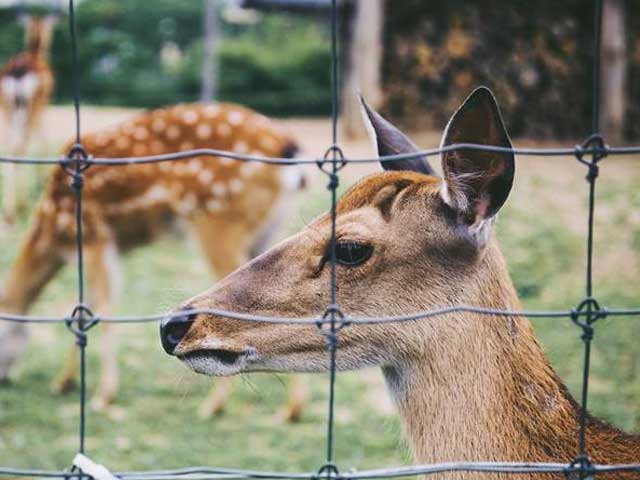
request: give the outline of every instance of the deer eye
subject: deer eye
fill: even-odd
[[[373,252],[373,246],[367,244],[350,241],[338,241],[336,245],[336,259],[337,263],[346,266],[357,266],[367,261],[371,256]]]

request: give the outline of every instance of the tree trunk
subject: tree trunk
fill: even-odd
[[[601,80],[601,129],[606,141],[610,143],[620,142],[623,136],[623,132],[626,102],[625,97],[627,65],[626,50],[625,9],[624,0],[605,0],[603,4],[602,35]]]
[[[349,138],[360,136],[365,132],[360,114],[360,106],[357,93],[361,93],[370,105],[377,107],[381,101],[381,68],[383,48],[383,22],[384,0],[356,0],[354,13],[351,22],[351,43],[349,41],[342,93],[342,126],[344,134]]]
[[[218,34],[218,22],[216,8],[216,0],[204,0],[204,6],[204,49],[202,69],[202,82],[201,101],[206,102],[211,102],[217,94],[217,65],[215,55],[216,42]]]

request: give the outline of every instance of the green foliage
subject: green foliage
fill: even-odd
[[[102,105],[121,105],[141,107],[153,107],[198,99],[200,94],[200,72],[203,54],[202,2],[162,0],[151,2],[144,0],[86,0],[78,5],[77,14],[81,95],[84,102]],[[319,115],[330,111],[330,55],[327,34],[313,19],[270,14],[265,16],[255,25],[241,26],[222,23],[217,55],[219,72],[219,99],[241,103],[269,114],[283,115],[290,114]],[[62,103],[71,101],[73,89],[70,47],[66,18],[58,24],[52,45],[51,62],[56,75],[55,102]],[[4,61],[22,48],[22,32],[12,11],[0,9],[0,21],[9,27],[0,31],[0,61]],[[162,62],[163,48],[173,57]]]

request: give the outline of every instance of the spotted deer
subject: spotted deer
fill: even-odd
[[[340,371],[379,366],[403,421],[417,463],[475,461],[571,462],[577,457],[580,408],[551,366],[525,317],[487,316],[466,312],[401,323],[351,325],[340,331],[335,364]],[[514,176],[514,156],[510,153],[459,151],[442,154],[443,177],[437,175],[425,158],[381,163],[385,171],[366,177],[350,188],[337,202],[336,245],[337,302],[345,314],[360,317],[396,315],[460,304],[514,311],[521,307],[492,228],[496,214],[508,198]],[[329,302],[331,220],[327,213],[294,236],[273,247],[203,293],[186,302],[160,329],[164,349],[200,374],[221,376],[257,371],[296,372],[320,372],[328,370],[327,342],[314,325],[264,324],[231,319],[220,315],[188,313],[193,309],[214,309],[278,317],[309,317],[321,315]],[[474,91],[452,117],[445,130],[441,144],[468,143],[512,147],[496,102],[490,90],[482,87]],[[640,436],[625,433],[590,415],[586,416],[587,452],[594,462],[612,464],[637,462],[640,457]],[[417,152],[413,142],[373,110],[365,106],[366,117],[379,155]],[[471,480],[473,473],[445,473],[436,478]],[[614,473],[605,477],[618,480],[637,478],[637,473]],[[482,477],[496,479],[502,476],[493,472]],[[565,478],[561,474],[544,478]]]
[[[83,219],[84,256],[92,300],[90,305],[97,315],[108,315],[117,297],[119,281],[119,254],[149,243],[180,220],[189,227],[199,242],[207,262],[216,276],[222,278],[237,268],[258,251],[264,250],[282,215],[282,198],[301,187],[304,178],[295,166],[280,166],[203,156],[178,161],[120,166],[93,165],[84,172]],[[292,138],[266,117],[241,106],[229,104],[195,104],[175,106],[146,113],[111,129],[85,135],[81,139],[88,153],[101,157],[120,157],[152,155],[202,148],[210,148],[268,157],[292,157],[298,148]],[[68,174],[62,168],[56,168],[36,209],[32,224],[6,279],[4,295],[0,297],[0,310],[25,314],[48,282],[68,260],[76,256],[75,201]],[[100,344],[102,371],[92,406],[102,410],[110,403],[116,393],[118,379],[112,326],[105,322]],[[26,346],[27,328],[17,323],[0,334],[7,348],[0,350],[0,378],[7,378],[11,367]],[[217,384],[201,407],[200,415],[209,416],[223,409],[232,388],[228,380]],[[304,385],[293,379],[287,415],[292,420],[298,418],[304,398]],[[76,370],[76,355],[72,354],[56,384],[58,390],[70,389]]]
[[[47,60],[52,33],[58,17],[54,15],[42,17],[27,16],[20,18],[25,27],[25,50],[9,59],[0,71],[0,105],[3,109],[8,127],[7,132],[10,155],[25,156],[32,135],[39,125],[43,111],[49,103],[54,87],[54,76]],[[14,164],[7,163],[2,165],[2,203],[5,216],[11,221],[15,215],[18,201],[20,182],[16,185],[17,176]]]

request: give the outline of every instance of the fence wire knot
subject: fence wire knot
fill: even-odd
[[[343,479],[336,464],[330,462],[323,465],[313,477],[312,476],[313,480],[332,480]]]
[[[346,166],[348,162],[345,157],[344,153],[339,145],[333,143],[326,151],[322,159],[317,161],[316,163],[319,169],[330,177],[330,183],[328,187],[331,191],[332,188],[337,188],[337,173]],[[333,177],[335,177],[335,186],[332,185]],[[332,166],[331,170],[326,169],[328,165]]]
[[[580,480],[591,480],[595,479],[596,470],[594,466],[589,458],[586,454],[580,454],[576,459],[572,461],[569,467],[565,473],[565,476],[570,480],[576,478]],[[578,474],[577,478],[575,474]]]
[[[581,339],[586,342],[590,342],[594,336],[594,332],[593,323],[600,319],[606,318],[607,314],[607,308],[601,308],[598,302],[593,297],[587,297],[579,304],[577,308],[572,309],[570,317],[574,324],[575,324],[581,328],[583,332]],[[582,316],[586,317],[585,320],[580,320],[581,315]]]
[[[74,180],[91,165],[91,157],[87,152],[84,146],[80,143],[75,143],[70,149],[66,156],[60,160],[60,164],[66,173],[74,178]]]
[[[350,325],[351,322],[337,304],[330,304],[323,314],[321,318],[316,321],[316,324],[322,333],[329,334],[332,332],[337,332]],[[326,331],[324,328],[327,324],[331,327],[331,331]]]
[[[79,346],[86,346],[87,338],[86,332],[99,323],[99,318],[95,316],[90,308],[84,304],[77,304],[74,308],[70,316],[65,319],[65,324],[68,330],[76,336],[76,340]]]
[[[600,134],[596,133],[587,138],[582,145],[577,145],[574,150],[574,154],[577,160],[588,167],[588,172],[586,178],[587,182],[593,182],[599,176],[599,168],[598,163],[608,155],[609,148],[605,143],[603,138]],[[585,159],[585,154],[591,154],[591,159],[589,160]]]

